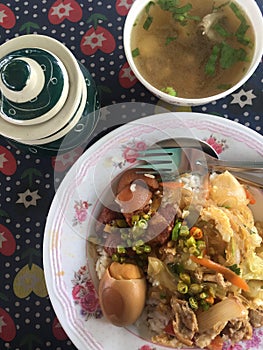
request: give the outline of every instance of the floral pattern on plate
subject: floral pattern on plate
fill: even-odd
[[[74,278],[72,281],[73,285],[72,294],[73,299],[76,305],[80,306],[80,311],[82,316],[84,316],[86,320],[90,317],[101,318],[102,316],[102,312],[100,307],[99,302],[98,296],[93,283],[90,276],[87,266],[82,266],[78,271],[74,273]]]
[[[138,122],[125,125],[120,129],[112,132],[101,139],[84,153],[72,167],[59,187],[51,207],[45,231],[44,250],[44,259],[45,273],[49,294],[58,317],[63,327],[79,350],[84,350],[88,347],[93,350],[120,350],[128,346],[132,350],[165,350],[165,347],[149,342],[132,326],[126,329],[112,326],[102,316],[96,289],[96,274],[94,270],[94,257],[87,254],[85,235],[93,218],[98,216],[99,203],[98,199],[107,192],[107,184],[124,170],[133,165],[137,157],[136,152],[168,137],[193,137],[211,142],[214,147],[218,147],[217,152],[221,152],[223,160],[240,157],[240,148],[242,144],[243,156],[261,159],[262,155],[263,138],[252,131],[227,120],[223,120],[218,117],[195,113],[183,113],[165,114],[161,118],[157,115],[144,118]],[[259,350],[263,344],[263,330],[257,328],[251,340],[240,343],[231,348],[231,344],[224,344],[224,350]],[[120,165],[114,163],[114,159],[120,160]],[[259,207],[260,217],[263,212]]]

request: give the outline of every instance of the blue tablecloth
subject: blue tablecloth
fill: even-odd
[[[61,160],[52,155],[37,155],[14,148],[4,137],[0,136],[0,264],[1,268],[0,279],[0,349],[30,349],[74,350],[74,346],[61,327],[52,306],[45,287],[40,288],[37,283],[42,283],[44,278],[42,256],[43,234],[48,211],[57,187],[70,167],[83,152],[82,148],[76,149]],[[19,35],[36,33],[50,36],[64,43],[81,63],[90,71],[100,91],[102,107],[118,103],[135,102],[143,102],[163,106],[160,102],[150,93],[131,75],[124,53],[122,37],[125,18],[133,1],[129,0],[38,0],[10,0],[0,3],[0,43]],[[247,126],[262,135],[263,131],[263,63],[242,87],[226,98],[203,106],[192,108],[192,111],[219,115]],[[94,140],[110,126],[121,124],[129,120],[117,117],[109,122],[103,113],[94,134]],[[93,36],[93,46],[83,46],[83,36]],[[99,45],[95,30],[96,25],[105,40]],[[22,289],[17,280],[25,278],[25,284]],[[262,11],[263,7],[262,0],[256,0]],[[55,160],[57,165],[55,176],[54,171]],[[175,112],[183,109],[174,107]],[[136,118],[136,114],[128,119]]]

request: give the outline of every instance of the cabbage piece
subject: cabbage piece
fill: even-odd
[[[237,207],[240,205],[247,205],[249,201],[248,200],[245,191],[243,187],[233,175],[227,171],[218,175],[212,175],[210,178],[210,183],[211,185],[209,194],[211,199],[219,206],[231,207],[232,208]]]
[[[157,258],[153,257],[149,257],[148,260],[148,269],[147,273],[153,285],[158,285],[168,289],[170,291],[174,293],[177,293],[177,280],[175,276],[169,270],[165,263],[162,262],[162,261]]]
[[[223,240],[226,242],[230,242],[231,238],[234,234],[229,217],[228,218],[228,213],[226,208],[220,208],[214,205],[210,205],[209,207],[205,208],[201,211],[200,216],[202,220],[207,221],[213,220],[215,223],[215,228],[219,231],[221,235]]]
[[[260,306],[263,306],[263,281],[259,280],[252,280],[248,282],[249,287],[249,291],[246,292],[245,295],[248,299],[253,300],[253,304],[256,308]]]
[[[240,266],[241,266],[242,272],[242,277],[247,280],[263,280],[263,259],[254,252],[252,251],[247,255],[246,259],[243,260]]]

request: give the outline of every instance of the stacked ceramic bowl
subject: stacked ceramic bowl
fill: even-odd
[[[34,153],[41,152],[50,152],[67,151],[76,147],[89,138],[95,128],[99,115],[99,101],[95,84],[88,70],[76,60],[73,54],[63,44],[52,38],[41,35],[25,35],[10,40],[0,46],[0,90],[1,94],[0,123],[0,133],[18,147],[25,148]]]

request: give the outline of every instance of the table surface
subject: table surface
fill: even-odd
[[[45,223],[50,205],[54,196],[56,188],[72,165],[83,152],[83,148],[71,152],[61,160],[51,155],[36,155],[22,151],[10,145],[4,137],[0,136],[0,262],[1,269],[0,280],[0,349],[18,350],[23,349],[53,349],[76,349],[61,327],[52,306],[47,292],[45,288],[40,291],[33,282],[22,289],[16,281],[20,278],[40,281],[44,279],[42,252]],[[3,43],[7,40],[19,35],[36,33],[50,36],[64,43],[91,73],[101,94],[101,106],[105,107],[116,103],[145,102],[156,106],[163,105],[140,84],[131,74],[124,55],[122,35],[125,18],[133,0],[58,0],[54,2],[50,0],[10,0],[0,3],[0,42]],[[255,73],[242,87],[226,98],[206,105],[192,108],[192,111],[218,115],[245,125],[263,135],[263,63],[261,63]],[[121,124],[137,117],[135,116],[118,115],[110,121],[104,113],[94,131],[92,143],[110,126]],[[96,21],[106,38],[100,47],[95,45],[92,50],[86,51],[81,44],[83,36],[96,35],[94,28]],[[263,0],[256,0],[262,11],[263,7]],[[55,160],[60,166],[54,171]],[[183,108],[174,107],[173,111],[179,111]]]

